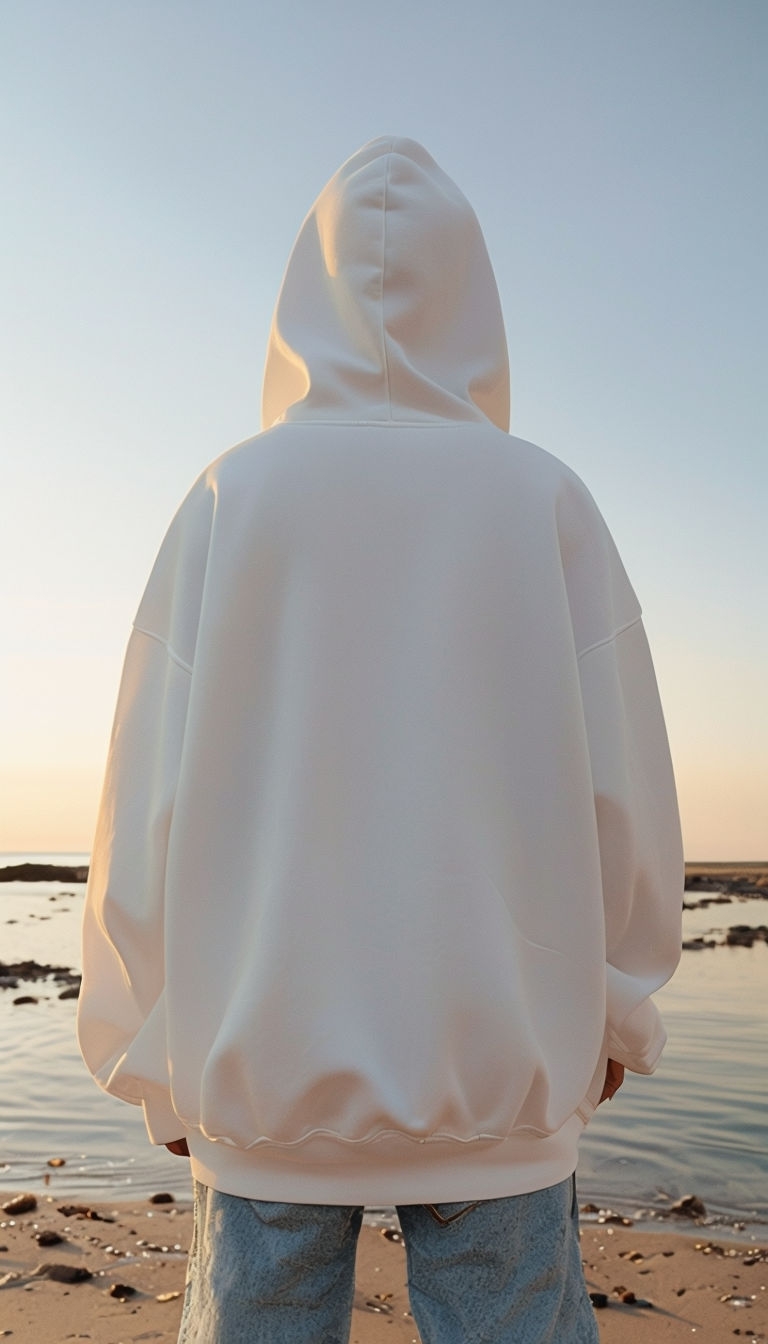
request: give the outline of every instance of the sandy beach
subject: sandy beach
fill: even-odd
[[[37,1196],[35,1207],[19,1212],[4,1208],[0,1217],[0,1338],[8,1337],[15,1344],[59,1344],[66,1340],[88,1339],[95,1344],[125,1344],[150,1339],[166,1344],[175,1342],[182,1305],[186,1257],[191,1234],[192,1212],[171,1202],[71,1203],[52,1196]],[[676,1344],[695,1335],[700,1344],[723,1344],[727,1339],[768,1340],[768,1248],[684,1234],[647,1232],[610,1224],[585,1223],[582,1228],[582,1251],[589,1292],[603,1295],[595,1306],[602,1341]],[[412,1344],[420,1339],[409,1310],[404,1249],[397,1232],[364,1226],[359,1239],[351,1344]],[[20,1195],[0,1196],[3,1207]]]

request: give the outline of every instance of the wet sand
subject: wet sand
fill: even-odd
[[[8,1337],[12,1344],[60,1344],[67,1339],[88,1339],[94,1344],[124,1344],[151,1339],[161,1344],[175,1344],[182,1305],[186,1257],[193,1218],[188,1207],[142,1201],[77,1205],[58,1196],[38,1196],[34,1210],[0,1213],[0,1338]],[[601,1340],[645,1344],[689,1342],[693,1333],[698,1344],[724,1344],[726,1340],[768,1341],[768,1248],[694,1235],[639,1231],[616,1225],[585,1223],[582,1228],[582,1253],[589,1292],[604,1294],[606,1305],[595,1308]],[[419,1339],[409,1308],[404,1250],[398,1233],[364,1226],[359,1239],[355,1299],[350,1344],[412,1344]],[[63,1240],[49,1245],[38,1242],[41,1233],[57,1233]],[[0,1196],[0,1204],[18,1198],[18,1192]]]

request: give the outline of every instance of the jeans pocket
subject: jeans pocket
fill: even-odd
[[[447,1225],[456,1221],[467,1213],[476,1208],[483,1201],[476,1201],[469,1203],[444,1203],[439,1205],[431,1204],[422,1205],[440,1225]]]

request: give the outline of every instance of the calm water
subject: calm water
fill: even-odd
[[[675,978],[657,997],[670,1037],[658,1072],[648,1079],[630,1075],[616,1099],[600,1108],[583,1138],[578,1174],[581,1199],[633,1214],[639,1209],[662,1210],[671,1200],[691,1191],[701,1196],[712,1214],[754,1222],[768,1222],[768,1147],[766,1063],[768,1032],[768,946],[759,942],[752,948],[725,948],[685,953]],[[103,1095],[87,1076],[74,1040],[75,1001],[58,1001],[58,986],[43,982],[0,992],[0,1098],[0,1188],[44,1189],[47,1175],[50,1193],[87,1198],[142,1195],[169,1188],[182,1200],[191,1195],[187,1163],[148,1143],[140,1110]],[[78,969],[83,886],[56,883],[0,884],[0,960],[31,959]],[[686,938],[737,923],[758,925],[768,922],[768,902],[743,898],[731,904],[685,913]],[[87,863],[86,855],[35,855],[36,862]],[[39,994],[38,1004],[13,1006],[12,999],[21,993]],[[30,859],[30,855],[0,855],[0,866]],[[53,1171],[45,1165],[49,1157],[65,1157],[67,1166]]]

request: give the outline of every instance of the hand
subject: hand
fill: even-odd
[[[621,1064],[614,1060],[609,1058],[607,1062],[605,1079],[599,1103],[612,1099],[623,1083],[625,1074],[625,1067]]]
[[[166,1143],[164,1146],[172,1153],[179,1156],[186,1157],[190,1156],[186,1137],[181,1139]]]

